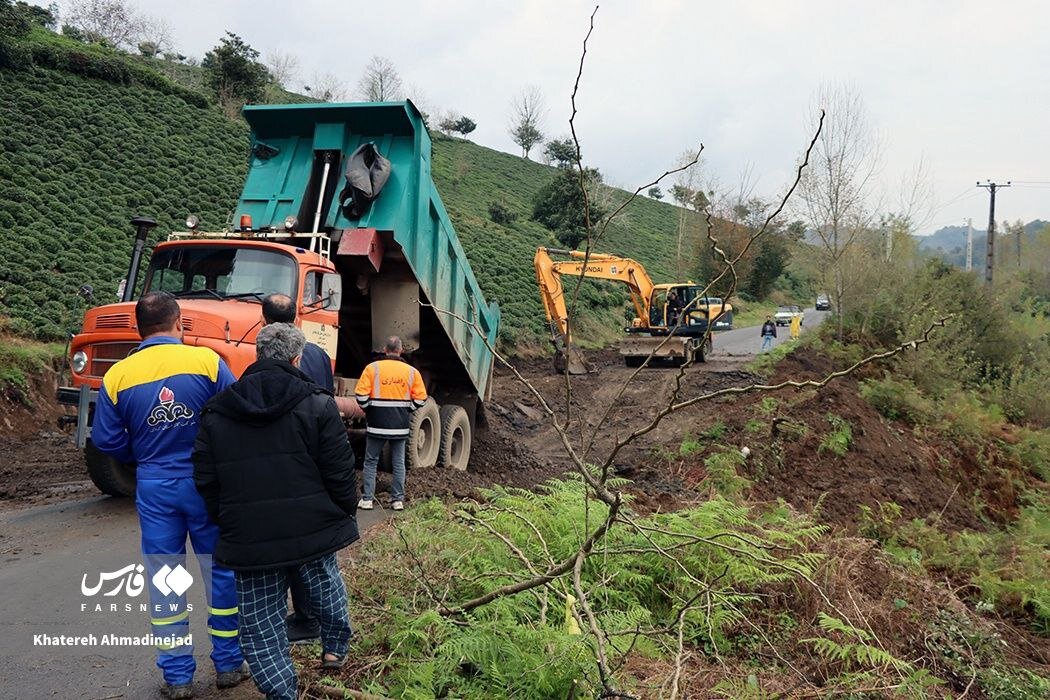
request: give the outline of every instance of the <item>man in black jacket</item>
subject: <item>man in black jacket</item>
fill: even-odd
[[[347,596],[334,553],[358,539],[354,458],[332,394],[310,382],[296,366],[306,344],[302,333],[292,325],[277,323],[261,328],[256,341],[257,359],[232,386],[205,404],[193,455],[195,483],[220,533],[214,560],[235,572],[241,624],[240,643],[257,687],[270,698],[296,698],[297,684],[285,626],[289,567],[296,567],[306,587],[311,609],[321,622],[322,666],[336,669],[344,662],[352,632],[347,613]]]
[[[320,622],[310,611],[304,586],[295,570],[291,568],[288,573],[288,582],[291,593],[292,609],[286,620],[289,642],[298,643],[318,641],[320,634]],[[323,348],[311,342],[306,342],[298,367],[309,380],[330,392],[334,392],[334,378],[331,358]],[[290,296],[275,293],[264,297],[262,304],[263,326],[278,323],[294,324],[296,317],[296,305]],[[335,401],[341,415],[364,418],[364,414],[355,400],[336,396]]]

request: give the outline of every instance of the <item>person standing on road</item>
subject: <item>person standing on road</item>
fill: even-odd
[[[773,342],[777,335],[776,325],[771,316],[767,316],[767,318],[761,329],[762,344],[760,352],[764,352],[773,347]]]
[[[357,383],[355,391],[357,402],[365,410],[367,421],[362,494],[358,507],[365,510],[373,509],[377,466],[383,446],[389,444],[391,453],[392,469],[391,497],[393,510],[403,510],[405,494],[405,451],[408,438],[411,412],[423,406],[427,399],[427,393],[420,373],[401,358],[403,347],[400,337],[390,336],[385,343],[385,358],[371,363],[363,371]]]
[[[320,636],[320,621],[311,613],[305,586],[296,567],[291,567],[286,573],[292,601],[292,610],[286,619],[289,643],[304,643],[317,640]],[[334,379],[331,359],[325,350],[313,343],[306,342],[298,368],[312,383],[334,394]],[[294,324],[296,317],[296,307],[291,297],[281,294],[271,294],[263,299],[262,306],[263,323],[264,327],[274,323]],[[355,400],[339,396],[333,397],[341,415],[356,418],[364,417],[364,413]]]
[[[802,318],[801,314],[794,314],[790,322],[790,336],[792,340],[798,340],[801,332]]]
[[[337,669],[344,664],[352,632],[348,615],[346,591],[335,553],[358,539],[354,456],[332,395],[315,384],[297,368],[306,342],[301,330],[289,324],[275,323],[261,329],[256,339],[257,361],[246,369],[241,379],[205,405],[193,454],[195,484],[210,515],[221,533],[215,551],[216,562],[234,570],[241,624],[241,646],[258,688],[270,699],[293,700],[297,697],[297,680],[290,653],[286,622],[289,570],[293,568],[304,586],[309,609],[320,622],[323,668]]]
[[[137,466],[136,506],[141,528],[141,545],[149,580],[152,632],[157,638],[190,640],[188,610],[178,573],[185,560],[187,535],[200,562],[209,611],[208,626],[218,688],[230,688],[249,677],[238,643],[238,612],[233,572],[213,564],[209,572],[208,559],[214,552],[219,533],[194,485],[191,455],[203,404],[235,381],[225,362],[211,349],[183,345],[181,313],[174,296],[162,291],[144,295],[135,306],[136,325],[143,341],[132,355],[114,365],[105,375],[98,396],[91,439],[96,448],[122,462],[134,462]],[[192,698],[195,667],[192,644],[175,644],[158,642],[158,662],[165,681],[163,692],[172,699]],[[160,578],[169,591],[161,590],[155,578],[166,566],[171,572]]]

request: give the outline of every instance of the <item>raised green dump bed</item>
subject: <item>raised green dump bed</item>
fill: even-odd
[[[369,333],[373,350],[377,339],[390,331],[402,335],[414,363],[421,365],[456,403],[468,404],[454,396],[467,393],[486,398],[494,358],[485,343],[495,344],[500,322],[499,306],[486,302],[431,177],[431,141],[418,110],[408,101],[391,103],[273,105],[245,107],[244,115],[252,129],[252,151],[249,171],[235,216],[250,215],[254,228],[284,228],[287,217],[296,217],[296,231],[313,232],[315,215],[320,207],[317,230],[331,234],[331,256],[342,273],[345,300],[364,274],[371,283],[370,308],[356,310],[344,300],[341,335]],[[358,216],[347,205],[345,169],[351,156],[361,145],[373,142],[379,154],[390,161],[389,179],[375,200]],[[362,347],[351,338],[341,338],[337,369],[352,377],[366,359]],[[438,313],[427,307],[427,303],[449,313]]]

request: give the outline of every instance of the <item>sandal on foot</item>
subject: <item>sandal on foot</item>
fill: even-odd
[[[329,652],[322,653],[321,662],[321,667],[324,669],[338,669],[342,668],[346,661],[347,654],[339,655]],[[326,658],[329,656],[334,656],[334,659]]]

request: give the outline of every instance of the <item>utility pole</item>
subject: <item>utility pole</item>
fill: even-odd
[[[1019,219],[1015,232],[1017,260],[1017,265],[1019,269],[1022,264],[1021,257],[1022,259],[1022,235],[1024,231],[1024,227]]]
[[[1008,181],[1005,185],[1000,185],[992,181],[987,181],[984,185],[978,181],[976,186],[988,189],[990,193],[990,203],[989,224],[987,234],[987,252],[986,257],[985,280],[986,284],[991,285],[993,280],[994,254],[995,230],[995,196],[997,188],[1008,187],[1012,184]]]
[[[967,272],[972,271],[973,265],[973,233],[972,218],[968,218],[968,224],[966,248],[966,263],[965,268]]]

